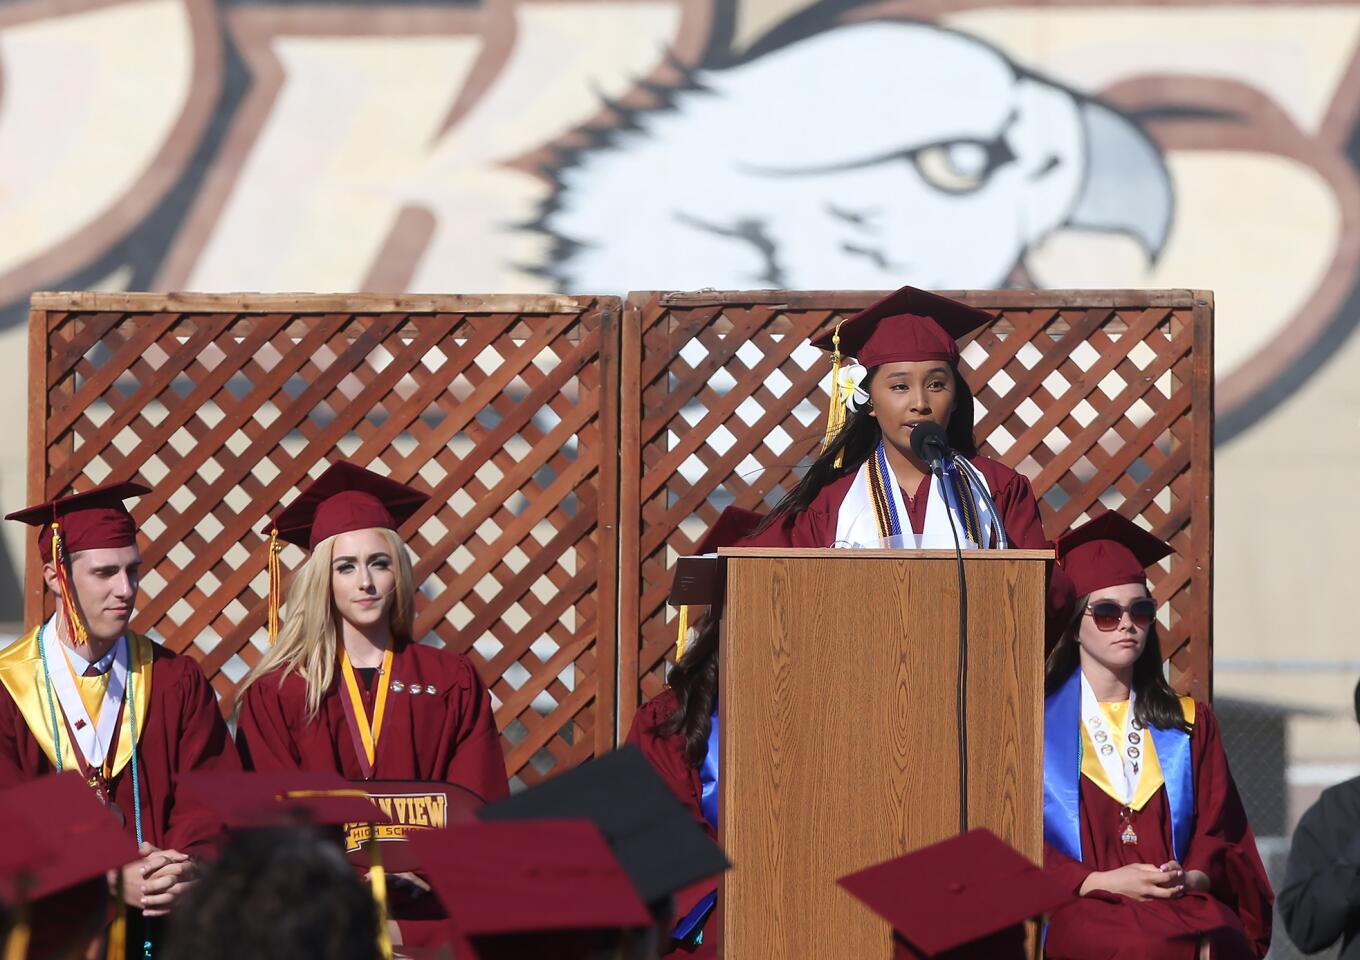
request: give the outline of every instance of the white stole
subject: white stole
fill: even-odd
[[[1130,689],[1124,730],[1108,730],[1105,716],[1087,678],[1081,673],[1081,701],[1082,721],[1109,783],[1122,795],[1118,798],[1128,807],[1135,797],[1145,766],[1133,758],[1141,756],[1145,749],[1140,749],[1133,757],[1129,756],[1129,734],[1136,730],[1134,717],[1135,693]],[[1144,738],[1140,732],[1136,737],[1141,742]]]
[[[847,494],[838,511],[834,547],[845,548],[887,547],[917,549],[954,549],[955,542],[949,526],[952,521],[957,532],[959,546],[964,549],[975,548],[958,517],[952,516],[936,478],[932,476],[928,485],[926,517],[921,534],[915,534],[899,484],[894,477],[886,485],[901,523],[901,535],[886,540],[882,537],[872,498],[870,471],[873,454],[859,468]],[[975,493],[975,507],[985,547],[992,542],[991,513],[980,493]],[[974,486],[991,494],[986,480],[979,471],[973,469],[968,472]]]
[[[120,708],[127,685],[129,666],[129,645],[125,636],[116,641],[115,654],[97,723],[91,719],[73,676],[71,666],[58,636],[54,617],[41,632],[40,638],[52,685],[62,712],[67,719],[72,738],[90,770],[100,770],[104,766],[120,720]]]

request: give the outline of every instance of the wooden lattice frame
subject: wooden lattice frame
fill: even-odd
[[[990,291],[951,294],[1000,316],[964,350],[963,367],[978,401],[977,435],[986,452],[1031,477],[1050,537],[1080,522],[1102,503],[1141,520],[1176,547],[1176,556],[1153,575],[1154,591],[1167,605],[1162,641],[1176,688],[1204,699],[1211,693],[1213,399],[1212,294],[1195,291]],[[673,556],[691,552],[698,536],[728,503],[766,510],[787,490],[799,460],[815,450],[824,429],[829,362],[804,344],[809,335],[875,299],[875,293],[768,291],[756,293],[633,293],[627,298],[623,324],[622,417],[619,731],[625,734],[638,704],[660,691],[676,635],[665,600]]]
[[[417,636],[469,653],[492,690],[510,771],[526,784],[612,745],[616,673],[618,298],[552,296],[427,297],[91,294],[35,294],[30,319],[29,500],[34,502],[109,479],[142,479],[154,488],[132,508],[143,533],[144,589],[133,627],[198,658],[227,708],[237,682],[265,644],[266,540],[257,534],[265,515],[337,455],[423,485],[436,495],[402,530],[417,559]],[[48,610],[36,553],[28,550],[25,615],[31,624]],[[282,556],[288,570],[304,555],[292,546]]]

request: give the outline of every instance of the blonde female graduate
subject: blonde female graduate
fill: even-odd
[[[394,530],[429,498],[419,491],[343,461],[335,463],[273,520],[277,538],[309,548],[312,554],[293,579],[279,637],[240,686],[237,741],[247,768],[259,770],[329,770],[354,780],[380,779],[445,781],[464,787],[487,801],[508,795],[507,777],[488,692],[467,656],[413,642],[414,580],[407,548]]]
[[[413,642],[414,580],[407,549],[395,530],[428,499],[427,494],[340,460],[275,517],[270,532],[312,551],[293,579],[278,639],[244,680],[239,691],[238,745],[248,768],[259,770],[327,770],[351,779],[426,780],[456,783],[488,801],[508,795],[507,777],[488,692],[467,656]]]
[[[409,554],[396,529],[429,499],[427,494],[346,462],[335,462],[271,522],[270,536],[310,549],[311,555],[293,578],[279,636],[238,690],[237,743],[247,770],[335,771],[350,780],[429,781],[457,785],[486,802],[508,796],[508,779],[488,691],[467,656],[417,643],[413,635],[415,587]],[[432,947],[446,937],[440,911],[414,876],[404,875],[392,886],[391,914],[397,924],[393,942]]]
[[[1044,778],[1045,869],[1079,898],[1052,913],[1045,953],[1052,960],[1196,960],[1247,960],[1264,956],[1270,943],[1273,896],[1224,754],[1216,721],[1209,706],[1176,696],[1165,679],[1155,625],[1156,604],[1149,593],[1143,569],[1171,553],[1170,546],[1116,513],[1106,513],[1058,539],[1058,555],[1080,599],[1047,665]]]

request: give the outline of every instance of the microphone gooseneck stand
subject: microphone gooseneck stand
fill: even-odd
[[[967,628],[968,611],[966,578],[959,535],[955,520],[949,510],[949,498],[944,465],[954,456],[944,429],[933,423],[922,423],[912,429],[911,448],[920,459],[929,464],[938,491],[946,507],[946,515],[953,539],[959,590],[958,628],[959,632],[956,701],[956,717],[959,789],[959,832],[968,831],[968,763],[967,696],[968,655]]]
[[[969,823],[968,808],[968,763],[967,696],[968,654],[967,631],[968,607],[966,578],[958,532],[953,516],[948,516],[949,525],[953,538],[959,591],[958,618],[958,654],[956,704],[956,718],[959,785],[959,833],[967,832]],[[946,492],[943,459],[937,457],[931,464],[932,472],[948,511],[948,498]]]

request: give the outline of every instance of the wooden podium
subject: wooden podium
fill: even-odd
[[[726,564],[720,691],[720,839],[734,867],[722,882],[721,943],[725,960],[802,960],[809,957],[890,958],[890,927],[835,884],[837,877],[956,834],[959,830],[958,699],[958,571],[953,550],[733,548],[719,551]],[[968,551],[963,555],[968,596],[967,734],[969,827],[986,826],[1037,863],[1042,860],[1042,776],[1044,611],[1050,551]]]

